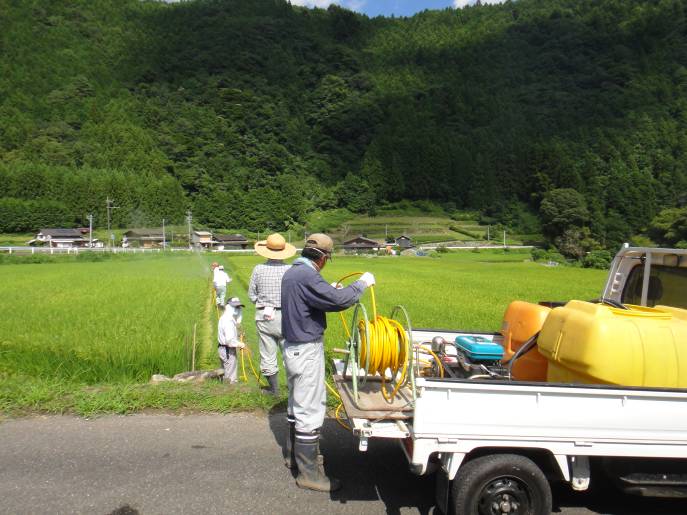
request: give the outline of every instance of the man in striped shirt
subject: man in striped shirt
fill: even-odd
[[[294,255],[296,250],[294,246],[286,242],[280,234],[276,233],[268,236],[266,240],[258,241],[254,247],[258,254],[267,258],[266,262],[255,267],[251,276],[248,291],[250,300],[256,305],[255,318],[259,341],[261,373],[266,377],[270,386],[270,393],[277,396],[279,392],[277,354],[283,343],[281,323],[281,284],[283,275],[291,267],[283,261]]]

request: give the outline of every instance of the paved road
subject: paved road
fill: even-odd
[[[344,481],[343,491],[331,495],[300,490],[295,485],[290,472],[283,465],[280,452],[286,429],[283,412],[271,416],[250,414],[177,416],[166,415],[109,416],[90,420],[67,417],[45,417],[11,420],[0,423],[0,514],[78,513],[118,515],[190,513],[283,514],[395,514],[408,513],[435,514],[433,503],[433,479],[409,474],[402,452],[392,442],[371,442],[368,453],[358,453],[354,438],[332,421],[327,421],[322,447],[331,473]],[[570,493],[563,489],[556,489],[555,510],[566,515],[601,513],[624,515],[685,514],[687,506],[681,503],[623,497],[608,491],[595,495]]]

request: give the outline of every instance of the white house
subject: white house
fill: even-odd
[[[63,248],[88,247],[88,238],[83,235],[80,229],[66,229],[58,228],[56,229],[41,229],[36,236],[36,237],[28,242],[29,245],[47,245],[52,248]]]

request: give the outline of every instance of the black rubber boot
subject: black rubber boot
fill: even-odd
[[[319,452],[319,431],[314,431],[307,434],[297,433],[295,440],[295,457],[299,472],[296,481],[297,485],[301,488],[325,492],[337,491],[341,486],[340,482],[336,479],[327,477],[324,472],[323,460]]]
[[[278,374],[276,374],[269,376],[265,376],[269,384],[269,393],[275,396],[279,396],[279,387]]]
[[[289,433],[286,440],[285,449],[284,463],[286,467],[292,469],[297,467],[296,462],[294,454],[295,450],[295,439],[296,435],[295,426],[295,421],[291,419],[287,416],[287,421],[289,425]]]

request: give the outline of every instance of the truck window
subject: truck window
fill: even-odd
[[[653,265],[651,269],[647,299],[647,305],[652,307],[658,304],[687,309],[687,268],[670,267],[661,265]],[[630,273],[622,295],[622,303],[631,304],[639,305],[641,301],[644,269],[644,265],[636,265]]]

